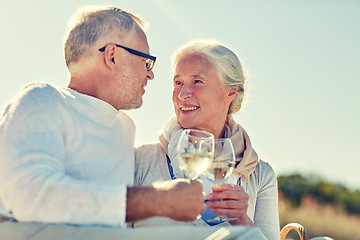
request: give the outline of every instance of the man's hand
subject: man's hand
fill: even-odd
[[[155,182],[152,187],[144,187],[128,188],[127,199],[127,210],[126,221],[133,221],[155,216],[164,216],[180,221],[194,221],[198,215],[205,210],[204,201],[205,198],[202,192],[202,185],[200,181],[193,181],[185,179],[175,179],[175,180]]]
[[[201,212],[205,211],[205,207],[204,202],[205,197],[202,191],[202,186],[201,182],[197,180],[193,181],[185,179],[178,179],[170,181],[162,182],[157,182],[152,185],[161,193],[161,212],[159,212],[160,215],[169,217],[175,220],[184,221],[191,221],[196,220],[196,218]]]

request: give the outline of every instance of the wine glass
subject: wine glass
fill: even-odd
[[[208,132],[200,130],[192,129],[186,129],[182,132],[177,148],[177,156],[179,167],[184,173],[187,178],[192,180],[196,179],[209,168],[213,159],[214,153],[214,135]]]
[[[208,169],[204,174],[210,181],[216,184],[225,182],[233,172],[235,164],[235,155],[232,143],[229,138],[221,138],[215,140],[215,149],[213,161]],[[212,214],[212,219],[205,220],[208,222],[218,222],[231,220],[235,220],[237,218],[228,218],[214,214]]]
[[[222,183],[226,181],[232,173],[235,165],[235,155],[232,143],[229,138],[215,139],[215,148],[213,161],[208,169],[205,173],[208,179],[214,183]]]

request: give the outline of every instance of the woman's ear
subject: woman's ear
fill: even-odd
[[[234,97],[234,99],[238,91],[238,87],[236,86],[232,86],[229,91],[228,94],[229,97]]]

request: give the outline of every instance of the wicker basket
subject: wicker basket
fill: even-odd
[[[306,232],[304,227],[300,224],[296,223],[289,223],[282,228],[280,232],[280,240],[285,240],[286,237],[289,231],[293,229],[296,230],[300,238],[300,240],[309,240],[309,239]]]

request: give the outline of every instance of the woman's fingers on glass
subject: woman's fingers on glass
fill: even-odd
[[[212,190],[215,191],[213,192],[218,191],[232,190],[239,191],[244,191],[244,188],[238,185],[225,183],[221,183],[217,184],[215,184],[212,186]]]
[[[246,202],[241,203],[243,204],[236,203],[229,208],[229,206],[225,207],[214,207],[208,208],[215,214],[217,214],[223,217],[220,217],[221,219],[225,220],[234,220],[243,218],[247,216],[247,210],[248,206]],[[219,204],[225,204],[223,203],[228,201],[220,201],[218,202],[223,202]]]
[[[243,191],[236,191],[226,190],[228,191],[214,192],[208,194],[207,199],[210,200],[242,200],[247,202],[249,199],[249,195]]]
[[[244,200],[220,200],[218,201],[207,201],[206,206],[212,209],[234,209],[232,210],[241,209],[247,209],[248,207],[248,202]]]
[[[212,212],[221,216],[224,216],[228,218],[242,218],[248,215],[246,209],[219,209],[221,208],[215,209],[216,208],[210,210],[212,211]]]

